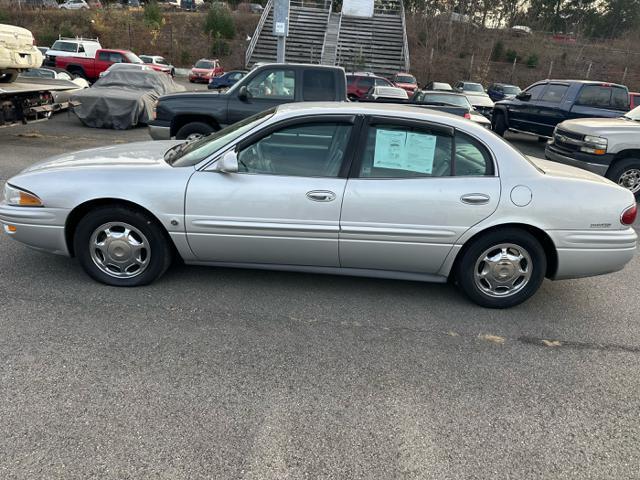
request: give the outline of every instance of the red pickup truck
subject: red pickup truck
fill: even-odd
[[[82,77],[88,80],[93,81],[97,80],[102,72],[106,71],[113,63],[124,63],[141,64],[159,71],[160,67],[156,68],[151,64],[146,64],[136,55],[133,52],[125,50],[103,49],[96,50],[95,58],[73,57],[56,56],[56,67],[65,69],[73,75]]]

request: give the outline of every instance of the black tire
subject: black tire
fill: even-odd
[[[81,78],[87,80],[87,77],[83,69],[79,68],[74,68],[71,70],[69,70],[70,75],[71,73],[72,79]]]
[[[96,281],[109,285],[123,287],[133,287],[146,285],[158,279],[166,270],[172,262],[172,252],[165,232],[156,220],[141,212],[124,206],[114,205],[99,207],[91,211],[81,219],[74,233],[73,243],[75,254],[86,273]],[[95,231],[101,226],[111,222],[121,222],[131,225],[141,232],[149,243],[148,264],[144,270],[135,276],[127,278],[118,278],[105,273],[94,261],[91,253],[90,240]]]
[[[16,81],[20,72],[17,70],[6,70],[1,72],[0,73],[0,83],[12,83]]]
[[[623,174],[632,170],[640,170],[640,159],[632,158],[627,158],[613,164],[606,173],[606,177],[616,183],[628,189],[634,193],[636,200],[640,200],[640,185],[636,184],[635,188],[629,185],[624,185],[622,179]]]
[[[489,232],[475,239],[469,246],[465,248],[454,269],[455,280],[463,293],[471,300],[478,305],[489,308],[508,308],[519,304],[525,301],[535,294],[545,277],[547,266],[547,259],[543,248],[538,240],[526,231],[515,228],[504,228]],[[489,294],[478,285],[475,278],[477,264],[481,269],[484,264],[480,261],[484,253],[501,244],[511,244],[520,248],[530,257],[530,263],[525,261],[519,264],[531,269],[527,283],[521,282],[518,290],[506,296],[493,296]]]
[[[355,95],[351,94],[352,95],[348,95],[348,100],[352,102],[356,102],[360,99]]]
[[[494,132],[500,136],[504,136],[504,135],[508,128],[506,123],[506,119],[504,114],[500,112],[494,112],[493,117],[492,127]]]
[[[199,134],[202,136],[206,136],[212,133],[215,129],[210,125],[203,122],[192,122],[187,124],[180,128],[176,134],[176,139],[181,140],[187,139],[190,135],[194,135]]]

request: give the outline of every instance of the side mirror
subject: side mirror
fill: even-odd
[[[246,102],[250,98],[250,94],[246,86],[241,86],[238,93],[238,98],[242,101]]]
[[[517,95],[516,94],[516,98],[522,101],[529,101],[531,98],[531,94],[527,92],[522,92]]]
[[[234,150],[230,150],[223,155],[214,165],[213,171],[224,173],[237,173],[239,168],[238,165],[238,161],[236,152]]]

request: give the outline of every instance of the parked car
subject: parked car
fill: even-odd
[[[473,107],[487,118],[491,119],[494,103],[485,91],[483,86],[479,83],[464,81],[460,81],[455,84],[454,91],[465,94]]]
[[[151,70],[137,70],[125,69],[111,72],[96,82],[91,88],[78,93],[72,96],[71,100],[81,105],[74,107],[74,112],[84,125],[95,128],[111,128],[120,130],[134,127],[140,125],[146,125],[153,116],[154,107],[159,97],[163,95],[184,91],[184,87],[175,83],[171,77],[163,73]]]
[[[88,3],[84,0],[67,0],[59,6],[60,9],[73,10],[90,9],[90,7]]]
[[[511,28],[512,35],[513,34],[516,36],[521,36],[523,37],[532,35],[533,32],[531,28],[527,26],[517,25],[516,25]]]
[[[493,130],[501,136],[508,130],[512,130],[544,137],[551,137],[557,124],[565,120],[576,118],[601,117],[618,117],[629,111],[629,96],[627,88],[621,85],[594,81],[578,80],[544,80],[530,86],[514,98],[500,101],[495,104],[492,121]]]
[[[232,86],[245,76],[249,72],[242,70],[233,70],[225,73],[219,76],[211,78],[208,85],[208,89],[218,90],[228,88]]]
[[[388,86],[372,86],[364,97],[364,100],[371,100],[375,101],[381,99],[405,100],[409,99],[407,91],[403,89],[398,87]]]
[[[89,87],[89,83],[85,79],[79,78],[72,78],[70,74],[65,70],[52,67],[42,67],[27,70],[19,75],[19,78],[40,78],[49,80],[48,85],[54,85],[58,87],[68,87],[66,88],[50,88],[53,101],[56,109],[68,109],[71,96],[76,93],[84,89]]]
[[[319,101],[346,101],[346,82],[343,68],[318,65],[290,64],[266,64],[254,69],[224,93],[210,92],[192,92],[161,97],[156,108],[156,119],[149,123],[149,133],[155,140],[166,140],[174,137],[178,139],[193,139],[210,134],[257,113],[284,103]]]
[[[210,79],[221,75],[224,73],[224,69],[222,68],[218,59],[199,59],[192,68],[189,74],[189,82],[194,83],[208,83]]]
[[[633,109],[639,106],[640,106],[640,93],[632,92],[629,93],[630,103],[630,109]]]
[[[405,90],[411,95],[416,92],[418,88],[417,81],[413,75],[406,73],[400,73],[395,74],[391,80],[394,85]]]
[[[493,83],[488,87],[487,92],[488,95],[492,101],[496,102],[501,100],[513,98],[521,92],[521,90],[518,86],[514,85],[507,84],[501,83]]]
[[[490,129],[492,124],[486,117],[478,112],[469,102],[467,96],[458,93],[439,91],[418,91],[411,99],[411,103],[417,105],[424,105],[432,108],[434,107],[441,111],[461,116],[481,125],[485,128]]]
[[[640,106],[618,118],[592,118],[568,120],[561,123],[555,128],[552,139],[547,145],[545,152],[546,158],[558,162],[585,169],[606,177],[629,190],[640,200]]]
[[[637,235],[631,226],[638,212],[632,193],[594,174],[548,161],[528,159],[500,137],[462,118],[412,107],[327,102],[283,105],[259,113],[206,138],[191,142],[143,142],[103,147],[50,158],[8,179],[0,209],[0,221],[9,237],[37,249],[76,257],[88,276],[107,285],[132,287],[152,283],[168,269],[175,254],[187,264],[286,270],[441,282],[453,280],[470,299],[483,307],[502,308],[514,306],[533,296],[546,277],[554,280],[604,274],[620,270],[633,258],[637,247]]]
[[[88,80],[93,81],[98,79],[101,73],[108,69],[113,63],[124,63],[144,65],[144,62],[136,55],[132,52],[127,50],[101,49],[96,51],[94,58],[78,57],[56,57],[56,67],[65,69],[75,76],[79,76]],[[149,68],[154,68],[150,64]]]
[[[175,67],[167,61],[164,57],[155,55],[140,55],[139,58],[146,64],[153,66],[155,70],[165,73],[170,74],[173,78],[175,75]]]
[[[34,45],[34,39],[32,33],[26,29],[12,25],[0,24],[0,83],[9,83],[14,82],[17,78],[19,73],[27,69],[40,67],[42,65],[43,57],[40,51]]]
[[[349,100],[355,101],[365,97],[365,96],[369,91],[371,87],[378,86],[382,86],[393,87],[394,85],[388,80],[382,77],[376,76],[367,72],[359,72],[354,74],[349,74],[346,76],[347,86],[347,95]]]
[[[436,91],[453,91],[453,89],[450,84],[443,82],[430,82],[425,86],[425,90]]]
[[[81,37],[75,38],[63,37],[59,37],[50,48],[46,51],[44,63],[47,66],[56,67],[56,58],[61,57],[76,57],[93,58],[98,50],[102,48],[98,40],[99,39],[85,39]]]
[[[458,81],[455,85],[453,89],[459,93],[470,94],[481,94],[485,93],[484,87],[479,83],[467,81]]]

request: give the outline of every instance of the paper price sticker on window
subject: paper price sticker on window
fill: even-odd
[[[375,153],[373,165],[377,168],[382,168],[404,170],[424,174],[432,174],[437,136],[422,133],[393,130],[377,129],[376,134]]]

